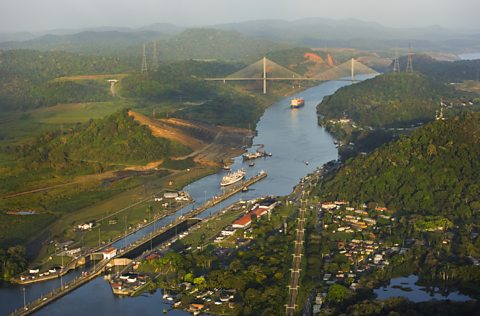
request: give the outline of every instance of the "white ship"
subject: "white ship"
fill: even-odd
[[[230,172],[222,178],[221,185],[222,186],[227,186],[235,183],[241,180],[245,177],[246,172],[245,169],[242,168],[234,172]]]

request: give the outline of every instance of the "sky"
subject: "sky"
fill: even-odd
[[[278,0],[0,0],[0,32],[8,32],[27,31],[32,32],[56,29],[71,29],[106,26],[140,27],[159,22],[171,23],[182,26],[205,26],[224,23],[263,19],[277,19],[294,20],[309,17],[323,17],[337,19],[354,18],[366,21],[374,22],[393,27],[417,27],[437,25],[452,29],[480,30],[480,0]]]

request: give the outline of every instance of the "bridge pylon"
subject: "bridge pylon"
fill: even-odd
[[[266,66],[266,58],[264,55],[263,60],[263,93],[264,95],[267,94],[267,83]]]

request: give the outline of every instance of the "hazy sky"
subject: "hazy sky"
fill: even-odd
[[[275,18],[292,20],[307,17],[327,17],[336,19],[353,18],[380,23],[389,26],[399,27],[410,26],[414,27],[437,24],[448,28],[480,30],[480,0],[168,0],[0,0],[0,32],[23,31],[39,31],[58,28],[75,28],[105,26],[120,26],[137,27],[159,22],[166,22],[186,26],[194,26],[259,19]]]

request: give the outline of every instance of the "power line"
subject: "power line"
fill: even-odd
[[[142,60],[141,73],[147,73],[148,69],[147,68],[146,49],[146,45],[144,44],[143,44],[143,56]]]
[[[400,68],[399,59],[398,50],[395,50],[395,55],[393,68],[393,72],[397,73],[400,72]]]
[[[413,56],[412,52],[411,43],[409,43],[409,50],[407,60],[406,72],[409,73],[413,73]]]
[[[153,45],[152,60],[151,65],[151,69],[154,71],[158,70],[158,61],[157,46],[157,42],[155,41],[154,40]]]

